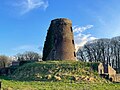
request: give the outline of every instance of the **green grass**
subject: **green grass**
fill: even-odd
[[[87,84],[83,83],[72,83],[56,82],[48,82],[32,81],[22,81],[24,82],[20,81],[6,80],[2,79],[2,86],[3,90],[120,90],[120,84],[111,84],[113,83],[107,84],[108,83],[104,84],[98,83],[91,84],[85,83]]]
[[[46,61],[48,62],[43,62],[29,63],[22,66],[17,69],[12,75],[5,77],[0,77],[0,78],[2,82],[2,86],[3,90],[120,90],[120,84],[114,84],[100,77],[97,72],[97,67],[98,63],[88,63],[82,62],[64,61]],[[60,80],[57,79],[56,76],[60,78]],[[89,79],[92,78],[92,80]]]

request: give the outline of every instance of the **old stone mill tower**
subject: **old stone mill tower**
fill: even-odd
[[[47,34],[46,39],[43,50],[43,59],[44,61],[51,60],[76,60],[75,48],[74,41],[72,26],[72,24],[71,20],[64,18],[60,18],[52,20],[49,28]]]

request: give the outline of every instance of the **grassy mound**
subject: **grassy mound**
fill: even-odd
[[[18,68],[10,77],[16,80],[31,81],[54,81],[71,82],[90,83],[88,82],[97,83],[101,83],[99,82],[103,83],[107,82],[106,80],[99,77],[99,74],[98,76],[96,69],[97,71],[97,65],[99,64],[95,63],[88,63],[80,62],[76,62],[68,61],[70,62],[64,61],[46,61],[48,62],[44,62],[30,63],[26,64]],[[94,71],[93,69],[94,67]]]

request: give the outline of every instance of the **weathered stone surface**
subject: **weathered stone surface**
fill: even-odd
[[[52,20],[51,23],[50,27],[49,27],[46,39],[44,46],[43,53],[43,60],[76,60],[75,48],[73,35],[72,24],[71,20],[64,18],[60,18],[58,19]]]
[[[98,66],[98,73],[104,77],[107,75],[108,75],[108,79],[111,81],[116,82],[120,82],[120,74],[117,74],[115,70],[108,64],[103,65],[101,62]]]
[[[58,81],[62,80],[61,77],[57,76],[54,76],[54,78]]]
[[[49,74],[47,77],[47,79],[51,79],[53,77]]]
[[[101,62],[98,66],[98,73],[100,74],[104,74],[104,67],[102,63]]]

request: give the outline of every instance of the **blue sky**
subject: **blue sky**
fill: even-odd
[[[1,40],[0,47],[0,54],[11,55],[9,56],[26,51],[33,51],[41,53],[44,42],[46,35],[48,27],[49,29],[50,21],[56,18],[68,18],[72,20],[73,24],[75,43],[76,41],[76,46],[81,46],[88,41],[97,38],[109,38],[117,36],[120,36],[120,4],[119,6],[120,0],[0,0],[0,42]]]

